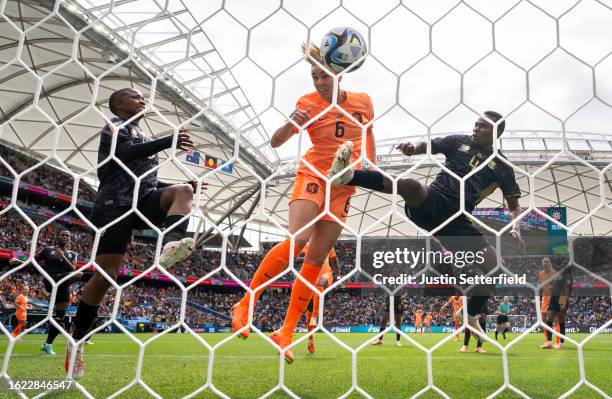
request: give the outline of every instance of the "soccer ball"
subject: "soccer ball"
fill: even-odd
[[[325,65],[337,73],[341,72],[366,54],[367,50],[366,42],[361,34],[354,29],[347,27],[339,27],[333,29],[323,36],[320,47],[320,51],[322,60]],[[348,72],[354,71],[362,65],[364,60],[361,60],[358,64]]]

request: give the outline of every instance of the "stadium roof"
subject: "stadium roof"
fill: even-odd
[[[205,180],[211,183],[202,202],[205,212],[220,215],[233,209],[234,216],[248,215],[256,206],[258,181],[273,175],[267,186],[264,208],[282,225],[286,225],[294,161],[282,160],[268,144],[268,135],[238,83],[193,13],[195,8],[186,6],[190,2],[170,2],[169,8],[163,10],[153,2],[115,1],[113,5],[106,1],[83,0],[67,2],[15,0],[7,2],[0,28],[4,35],[0,44],[0,88],[5,95],[0,98],[2,121],[0,140],[43,157],[56,153],[57,159],[48,161],[62,168],[62,164],[94,180],[99,130],[103,123],[102,112],[108,117],[107,98],[114,90],[128,86],[138,88],[152,100],[153,107],[144,120],[144,128],[157,137],[173,132],[173,128],[193,118],[190,128],[204,154],[227,162],[238,149],[239,157],[230,173],[216,172]],[[612,137],[606,134],[566,132],[569,153],[557,158],[535,178],[534,206],[562,205],[570,209],[568,222],[572,225],[606,201],[612,202],[609,171],[604,177],[600,193],[599,176],[591,167],[601,169],[612,161]],[[553,131],[510,131],[503,136],[501,148],[511,161],[532,174],[563,149],[563,135]],[[349,225],[358,231],[363,231],[389,212],[390,197],[360,190],[354,199]],[[420,160],[406,158],[392,151],[393,145],[403,139],[420,140],[422,136],[378,140],[379,167],[394,174],[402,173]],[[185,154],[179,153],[177,163],[165,162],[160,169],[161,179],[172,181],[189,180],[186,170],[199,176],[210,173],[210,169],[183,163]],[[608,232],[612,230],[612,212],[605,206],[578,228],[577,232]],[[370,231],[375,234],[406,235],[412,230],[399,215],[390,215]],[[434,163],[425,160],[413,174],[428,183],[439,169]],[[499,195],[480,205],[486,207],[498,207],[503,201]],[[528,196],[528,179],[517,172],[519,184]],[[253,218],[262,223],[271,223],[260,213]],[[162,162],[171,154],[167,151],[161,156]],[[129,59],[130,45],[135,58]]]

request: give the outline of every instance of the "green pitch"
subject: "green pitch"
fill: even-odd
[[[188,395],[206,382],[210,352],[193,337],[186,334],[168,334],[150,342],[145,349],[141,373],[143,381],[164,398],[176,398]],[[360,387],[376,398],[407,398],[427,385],[427,360],[425,354],[402,338],[403,347],[395,347],[395,334],[386,334],[383,347],[365,347],[357,356],[357,380]],[[514,385],[533,398],[556,398],[579,382],[578,352],[570,343],[563,351],[539,349],[543,339],[542,334],[532,334],[513,346],[508,355],[510,379]],[[278,384],[279,362],[275,349],[253,333],[247,341],[232,339],[215,352],[212,380],[215,387],[229,396],[237,398],[259,397]],[[494,345],[485,342],[486,354],[474,353],[475,341],[471,342],[469,353],[459,353],[460,344],[452,340],[436,350],[432,355],[433,382],[453,398],[485,398],[503,384],[502,354]],[[316,354],[308,354],[305,341],[294,349],[297,361],[285,367],[285,384],[296,394],[303,398],[329,398],[341,396],[351,387],[351,354],[322,333],[316,335]],[[85,347],[85,377],[79,380],[95,398],[107,397],[133,381],[136,376],[139,348],[132,340],[121,334],[93,336],[93,344]],[[26,336],[16,344],[9,366],[9,374],[15,380],[50,380],[63,378],[64,339],[58,339],[54,346],[58,356],[43,355],[39,349],[44,336]],[[584,350],[586,378],[612,396],[612,335],[603,334],[588,342]],[[355,348],[370,338],[373,334],[336,334],[346,345]],[[141,386],[134,386],[119,398],[146,398],[151,397]],[[415,340],[428,348],[444,337],[440,334],[416,336]],[[597,393],[583,386],[572,398],[598,398]],[[85,396],[76,391],[47,395],[52,398],[80,398]],[[225,338],[226,334],[201,334],[212,346]],[[18,397],[5,386],[0,386],[0,398]],[[198,398],[217,397],[208,390],[194,396]],[[506,391],[499,398],[518,398],[513,392]],[[8,340],[0,341],[0,349],[4,357]],[[149,334],[136,334],[137,338],[144,341],[154,336]],[[441,397],[431,391],[420,397],[435,398]],[[587,334],[572,334],[572,338],[579,340],[586,338]],[[279,391],[272,398],[289,397]],[[509,335],[508,340],[499,340],[503,345],[517,336]],[[36,392],[31,390],[27,396],[32,397]],[[351,398],[362,397],[354,393]]]

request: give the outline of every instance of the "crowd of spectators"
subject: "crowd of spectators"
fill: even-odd
[[[127,320],[144,318],[157,325],[169,326],[178,323],[182,293],[179,287],[172,284],[153,285],[141,280],[124,289],[119,301],[118,317]],[[324,326],[378,325],[388,297],[384,294],[367,291],[338,289],[326,294],[324,301]],[[188,290],[185,322],[195,328],[211,322],[221,326],[227,325],[227,319],[215,314],[229,315],[231,307],[240,299],[242,292],[238,289],[222,293],[203,286]],[[609,296],[576,296],[571,298],[567,318],[568,327],[574,327],[582,324],[600,326],[612,318],[612,304]],[[48,296],[42,284],[42,277],[31,271],[23,270],[7,276],[0,281],[0,304],[5,310],[5,315],[10,313],[14,307],[13,301],[22,285],[30,286],[30,301],[46,302]],[[433,316],[433,325],[453,327],[451,306],[439,313],[449,297],[431,296],[417,296],[404,292],[396,301],[400,300],[403,324],[412,324],[417,305],[422,304],[425,312],[431,312]],[[267,289],[260,299],[255,312],[255,322],[263,331],[273,331],[281,325],[289,300],[289,289]],[[527,316],[513,319],[521,328],[524,319],[528,327],[537,321],[534,297],[514,296],[510,298],[513,305],[511,314]],[[103,317],[111,314],[116,296],[112,289],[102,302],[100,313]],[[71,287],[71,305],[76,305],[83,285],[79,282]],[[488,314],[494,315],[502,297],[492,297],[488,305]]]
[[[72,234],[71,249],[79,254],[79,259],[85,262],[90,259],[94,236],[92,230],[79,225],[60,222],[54,222],[42,229],[38,237],[37,250],[47,245],[54,245],[55,237],[59,229],[68,229]],[[0,249],[10,249],[20,251],[29,251],[34,229],[15,210],[0,215]],[[220,266],[221,262],[221,253],[216,250],[206,250],[198,249],[186,260],[171,267],[168,271],[178,278],[187,277],[201,277]],[[270,244],[266,243],[259,252],[249,252],[227,253],[226,260],[227,268],[243,281],[249,281],[255,272]],[[135,237],[128,247],[123,268],[134,270],[144,270],[150,267],[154,262],[155,240]],[[526,274],[528,282],[537,283],[537,275],[542,269],[542,256],[504,256],[504,264],[508,271],[519,275]],[[341,277],[355,269],[355,242],[340,240],[335,244]],[[574,279],[588,284],[599,281],[597,277],[609,280],[612,276],[609,271],[598,270],[595,277],[576,269]],[[370,282],[370,278],[363,273],[355,273],[347,282]],[[293,274],[287,274],[278,281],[293,281]],[[221,272],[215,278],[222,279],[230,279],[225,273]],[[41,224],[45,219],[32,217],[34,223]],[[560,264],[560,258],[552,258],[556,268]],[[299,271],[299,264],[295,267]],[[392,275],[387,271],[387,275]]]
[[[21,177],[20,181],[26,183],[43,188],[47,190],[66,195],[71,195],[74,179],[70,174],[60,168],[56,161],[52,160],[48,160],[33,170]],[[16,173],[20,173],[38,164],[40,161],[16,151],[4,145],[0,145],[0,155],[11,167]],[[96,196],[96,192],[89,184],[81,183],[78,190],[78,195],[80,200],[93,203]],[[0,162],[0,175],[14,180],[13,174]],[[50,166],[53,164],[57,166]]]

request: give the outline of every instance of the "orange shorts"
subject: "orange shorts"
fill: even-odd
[[[16,314],[16,319],[21,322],[25,322],[27,319],[27,314]]]
[[[333,282],[333,273],[330,266],[328,262],[327,259],[322,267],[317,280],[317,286],[321,278],[325,278],[327,281],[327,287],[329,287]]]
[[[422,327],[422,322],[415,322],[415,327]]]
[[[541,302],[541,313],[547,313],[547,309],[550,301],[551,296],[543,296]]]
[[[428,321],[426,324],[426,327],[430,327],[430,323]]]
[[[320,212],[324,211],[325,207],[325,192],[326,184],[324,180],[314,176],[298,173],[296,177],[292,194],[289,203],[295,200],[308,200],[315,203],[319,208]],[[329,211],[341,221],[345,223],[350,207],[350,199],[356,193],[356,188],[352,186],[331,186],[330,203]],[[336,222],[328,213],[321,220]]]

